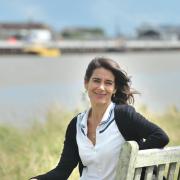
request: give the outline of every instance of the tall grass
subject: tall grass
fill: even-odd
[[[22,129],[8,125],[0,125],[0,179],[5,180],[22,180],[27,179],[33,176],[46,172],[55,167],[59,160],[60,154],[62,150],[65,132],[67,125],[72,118],[77,113],[73,112],[66,112],[59,110],[52,110],[47,113],[46,121],[43,124],[37,121],[32,125],[28,128]],[[170,138],[169,146],[176,145],[180,145],[180,112],[174,107],[169,108],[165,113],[159,114],[151,112],[145,107],[139,109],[146,117],[150,119],[154,122],[162,127],[168,134]],[[74,180],[78,179],[77,169],[70,178],[70,180]]]

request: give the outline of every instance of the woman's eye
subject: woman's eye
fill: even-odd
[[[110,82],[107,82],[104,84],[108,85],[112,85],[114,83]]]
[[[113,82],[111,81],[106,81],[105,80],[104,85],[108,86],[112,86],[113,84]],[[92,82],[97,83],[101,83],[102,82],[103,84],[102,80],[98,79],[92,79]]]
[[[93,82],[98,83],[101,81],[97,79],[93,79]]]

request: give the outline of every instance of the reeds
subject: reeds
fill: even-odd
[[[65,132],[67,125],[76,113],[64,111],[60,110],[52,110],[47,113],[46,120],[43,124],[37,121],[27,128],[24,129],[7,125],[0,125],[0,175],[1,179],[6,180],[24,180],[36,175],[46,172],[53,168],[57,165],[62,150]],[[149,119],[162,127],[168,134],[170,138],[169,146],[176,145],[180,145],[180,112],[177,108],[173,106],[163,113],[159,114],[150,112],[145,108],[141,108],[140,111]],[[74,180],[78,179],[77,168],[74,173],[71,175],[70,180]]]

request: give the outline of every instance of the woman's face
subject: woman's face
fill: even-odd
[[[94,105],[109,105],[111,101],[111,96],[116,92],[115,87],[115,78],[113,74],[110,70],[104,69],[106,68],[101,67],[94,70],[92,75],[89,81],[85,81],[85,87],[88,93],[90,100],[91,104]]]

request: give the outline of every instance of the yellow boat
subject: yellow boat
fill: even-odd
[[[33,54],[45,57],[57,57],[61,55],[59,54],[61,54],[59,49],[57,48],[46,47],[40,46],[31,46],[24,48],[23,51],[28,54]]]

